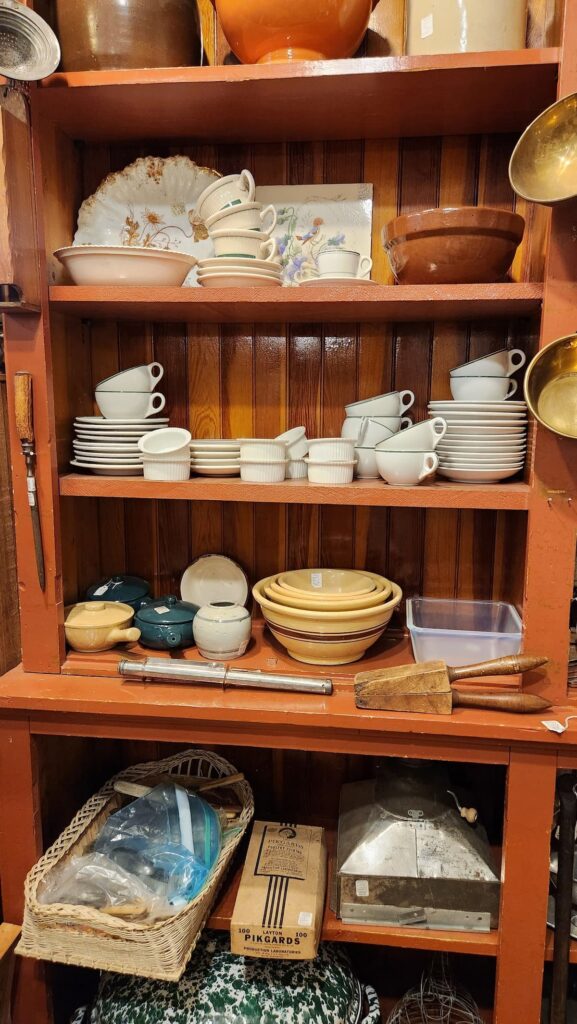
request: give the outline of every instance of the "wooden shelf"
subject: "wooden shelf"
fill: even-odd
[[[239,479],[196,477],[184,482],[157,482],[145,480],[141,477],[96,476],[88,474],[68,474],[60,477],[60,492],[62,496],[214,501],[260,503],[338,505],[342,506],[524,510],[529,506],[530,486],[521,482],[501,485],[441,483],[411,487],[392,487],[379,480],[356,481],[347,485],[317,485],[304,481],[285,481],[281,483],[256,485],[244,482]]]
[[[549,928],[547,930],[545,954],[545,961],[553,961],[554,931]],[[569,961],[573,964],[577,964],[577,940],[572,939],[570,944]]]
[[[329,905],[334,865],[335,834],[327,832],[329,856],[329,873],[326,904],[321,937],[322,941],[353,943],[448,952],[495,957],[498,951],[499,935],[497,930],[486,933],[459,931],[435,930],[407,927],[396,927],[380,925],[346,924],[339,920]],[[217,930],[230,930],[230,923],[242,872],[242,863],[232,873],[211,913],[207,926]]]
[[[555,100],[559,53],[557,48],[409,57],[370,58],[281,64],[93,72],[57,73],[41,83],[32,96],[36,114],[54,121],[72,138],[89,141],[181,137],[218,142],[245,142],[425,136],[518,131]]]
[[[50,288],[51,307],[59,312],[91,319],[147,320],[204,323],[344,322],[375,321],[406,321],[524,316],[540,311],[544,287],[539,283],[497,283],[493,284],[440,286],[417,285],[395,286],[376,285],[372,287],[354,284],[344,287],[273,289],[264,288],[208,290],[193,288],[174,288],[54,286]]]

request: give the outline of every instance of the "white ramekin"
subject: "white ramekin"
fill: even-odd
[[[309,456],[312,461],[319,462],[348,462],[354,459],[354,447],[355,443],[354,439],[346,439],[340,438],[320,438],[309,440]]]
[[[138,440],[138,447],[143,454],[154,456],[158,459],[163,458],[170,460],[177,456],[181,456],[189,453],[192,436],[187,429],[166,427],[147,433]]]
[[[305,459],[290,459],[287,464],[286,469],[286,479],[306,479],[308,475],[308,468]]]
[[[298,460],[302,460],[308,453],[309,443],[306,437],[306,429],[303,425],[288,430],[275,438],[278,441],[284,441],[286,445],[288,458],[293,461]]]
[[[254,439],[242,438],[238,440],[240,444],[240,459],[255,462],[285,461],[287,457],[286,446],[286,442],[274,439]]]
[[[144,475],[144,479],[160,481],[184,481],[190,479],[190,457],[170,460],[167,458],[161,459],[148,457],[144,454],[142,460]]]
[[[254,460],[240,460],[240,472],[241,480],[246,482],[263,483],[278,483],[284,481],[287,463],[287,460],[258,461]]]
[[[347,484],[352,482],[356,463],[354,459],[346,461],[317,461],[309,459],[305,459],[308,469],[308,478],[311,483],[322,484]]]

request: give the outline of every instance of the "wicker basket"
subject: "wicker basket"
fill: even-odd
[[[253,815],[254,806],[251,788],[244,780],[233,787],[241,805],[240,827],[225,840],[216,867],[205,889],[180,912],[168,919],[146,924],[112,917],[92,908],[60,904],[43,904],[38,901],[38,893],[48,874],[68,856],[80,854],[93,842],[106,819],[122,805],[122,798],[113,790],[116,779],[136,781],[153,774],[163,773],[217,777],[234,774],[236,770],[226,761],[214,753],[202,750],[189,750],[173,757],[135,766],[118,774],[85,804],[69,825],[28,874],[25,885],[25,909],[21,940],[16,951],[20,955],[57,962],[172,981],[180,980],[207,919],[234,852]]]

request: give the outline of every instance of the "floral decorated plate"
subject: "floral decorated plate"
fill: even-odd
[[[200,166],[185,156],[173,156],[166,158],[146,157],[140,158],[120,171],[107,176],[93,195],[84,201],[78,214],[78,226],[74,239],[74,245],[96,245],[141,247],[180,251],[201,259],[214,256],[213,246],[204,223],[195,216],[195,207],[200,194],[220,177],[217,171]],[[196,271],[192,270],[184,284],[196,285]]]

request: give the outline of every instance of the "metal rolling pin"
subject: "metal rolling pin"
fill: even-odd
[[[150,658],[143,662],[124,659],[119,662],[118,669],[121,676],[142,679],[150,678],[163,682],[194,683],[210,683],[220,685],[223,689],[235,687],[312,693],[319,695],[331,695],[333,691],[332,680],[270,673],[232,668],[223,663],[201,663]]]

